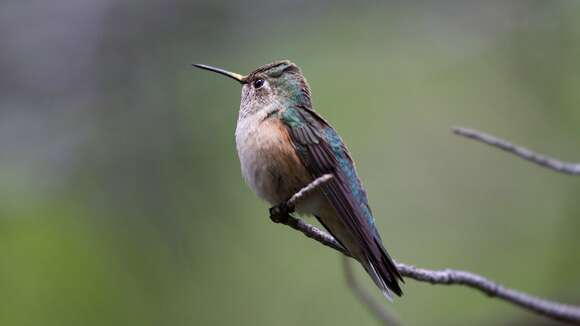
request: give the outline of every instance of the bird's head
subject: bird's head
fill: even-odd
[[[231,78],[242,84],[242,89],[240,109],[240,116],[245,116],[259,111],[264,108],[268,108],[272,105],[279,105],[283,107],[292,106],[298,106],[311,107],[310,94],[310,88],[299,67],[293,63],[287,60],[281,60],[264,65],[256,69],[247,75],[242,75],[210,66],[198,64],[193,65],[199,68],[215,72]]]

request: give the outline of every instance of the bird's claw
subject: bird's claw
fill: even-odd
[[[282,223],[288,219],[289,218],[289,214],[293,212],[294,210],[293,208],[289,206],[286,202],[284,202],[277,205],[273,206],[269,209],[270,217],[271,220],[276,223]]]

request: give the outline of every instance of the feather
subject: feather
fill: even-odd
[[[346,248],[352,252],[360,252],[360,257],[356,257],[361,263],[375,282],[387,297],[391,291],[400,296],[402,292],[397,280],[402,278],[392,260],[383,246],[368,204],[367,196],[356,174],[354,165],[343,142],[331,126],[313,110],[304,106],[298,105],[281,111],[281,117],[289,131],[290,136],[298,155],[307,169],[315,178],[327,173],[332,173],[334,178],[322,186],[323,193],[330,203],[341,223],[352,235],[356,248]],[[338,241],[342,241],[333,234]],[[329,228],[324,227],[332,233]]]

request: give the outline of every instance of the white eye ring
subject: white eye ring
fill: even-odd
[[[254,89],[258,89],[264,86],[265,84],[265,80],[263,79],[258,79],[253,82]]]

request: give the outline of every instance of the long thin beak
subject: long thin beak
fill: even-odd
[[[194,67],[200,68],[206,70],[215,72],[231,78],[237,81],[242,84],[246,83],[245,82],[245,76],[235,73],[222,69],[202,64],[193,64]]]

